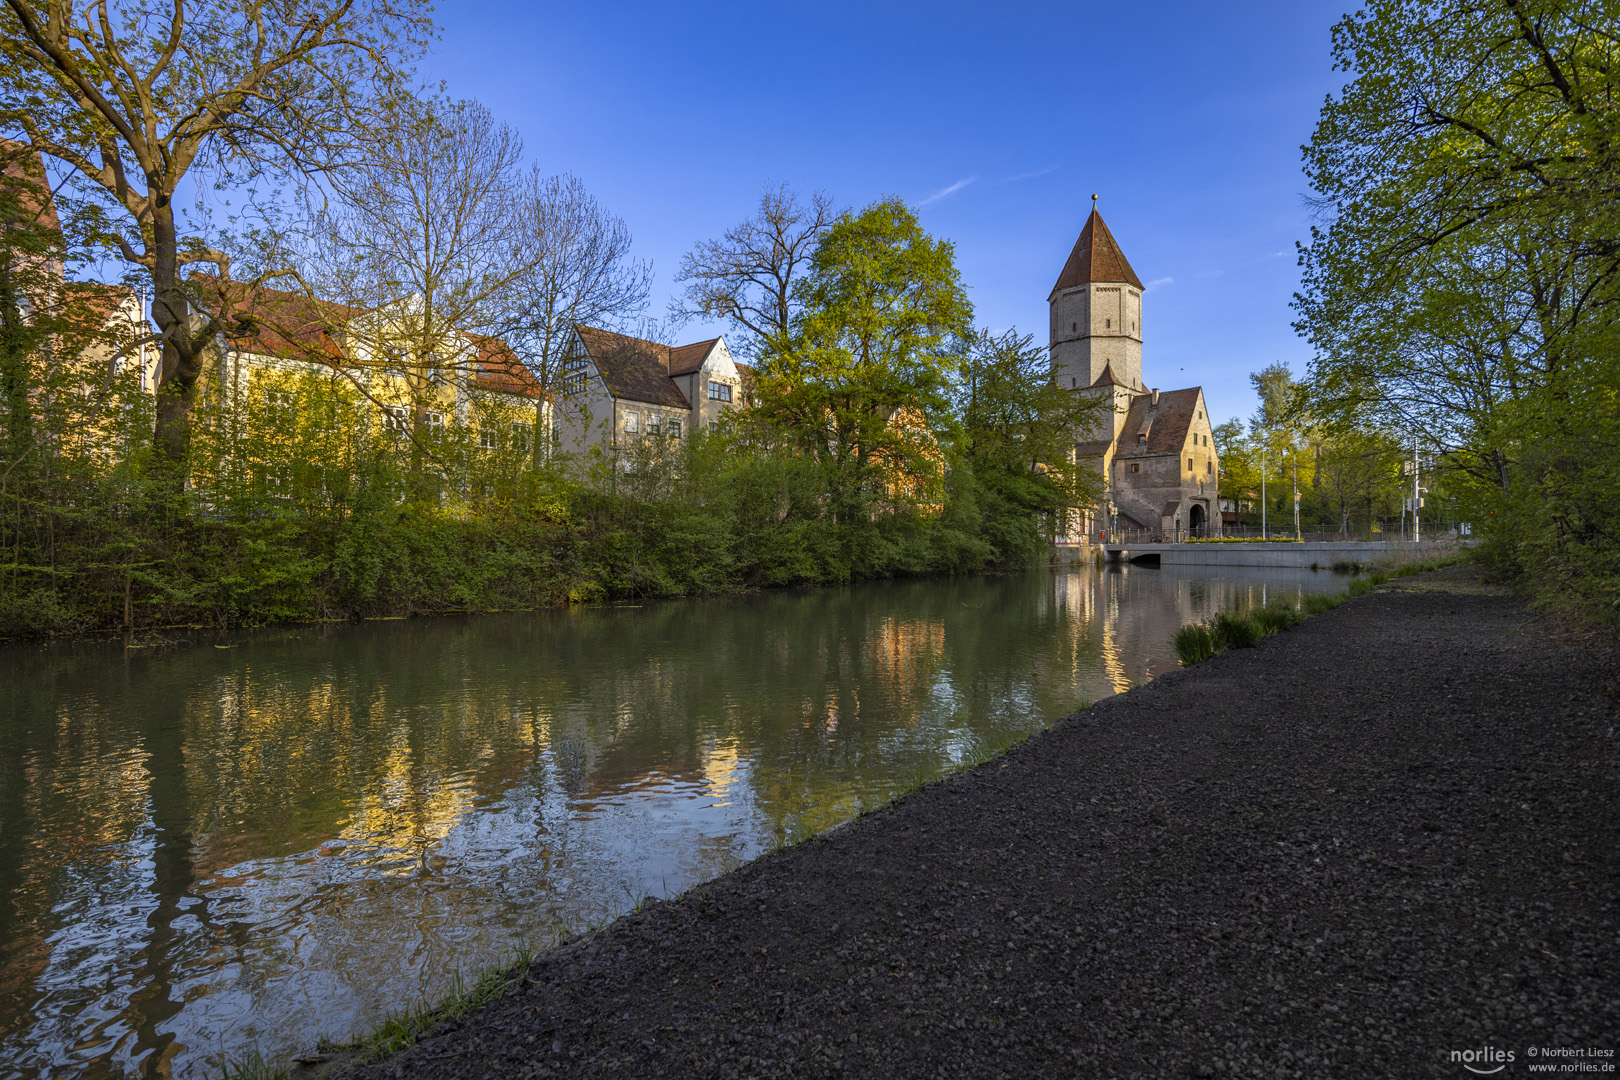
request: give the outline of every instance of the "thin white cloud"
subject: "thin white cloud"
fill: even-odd
[[[1174,277],[1165,276],[1148,282],[1144,288],[1144,292],[1151,291],[1163,286],[1173,283]]]
[[[927,205],[952,195],[973,183],[979,177],[975,175],[961,179],[921,200],[919,205]]]
[[[1023,173],[1006,178],[1002,183],[1012,183],[1043,176],[1057,171],[1063,163],[1059,162],[1039,170]]]

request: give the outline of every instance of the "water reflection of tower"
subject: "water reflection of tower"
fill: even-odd
[[[1119,639],[1120,590],[1124,587],[1129,570],[1122,567],[1118,572],[1098,574],[1104,593],[1101,654],[1103,671],[1115,693],[1122,693],[1130,689],[1131,681],[1126,671]]]

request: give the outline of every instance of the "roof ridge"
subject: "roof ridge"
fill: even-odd
[[[1139,289],[1145,288],[1094,205],[1050,295],[1063,290],[1093,282],[1115,282],[1128,283]]]

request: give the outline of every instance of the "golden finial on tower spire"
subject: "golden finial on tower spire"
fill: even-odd
[[[1097,204],[1099,196],[1095,192],[1091,196],[1093,207],[1093,211],[1095,212],[1097,208]]]

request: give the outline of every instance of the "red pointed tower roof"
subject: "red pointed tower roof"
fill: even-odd
[[[1091,282],[1126,282],[1139,289],[1143,287],[1094,205],[1075,245],[1051,294]]]

